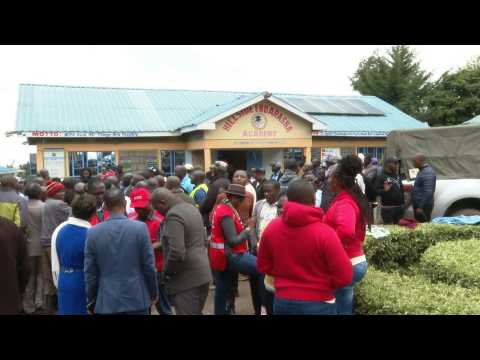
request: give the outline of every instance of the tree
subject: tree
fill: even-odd
[[[432,91],[426,99],[428,110],[426,119],[431,126],[454,125],[462,123],[480,114],[480,56],[478,58],[466,65],[453,72],[445,72],[433,85]]]
[[[417,60],[415,52],[407,46],[399,45],[401,46],[394,46],[387,51],[386,55],[380,55],[377,51],[371,56],[360,63],[352,78],[350,78],[353,89],[360,92],[363,95],[371,95],[376,96],[393,105],[415,118],[424,121],[427,110],[425,99],[431,90],[430,73],[422,70],[420,64]]]

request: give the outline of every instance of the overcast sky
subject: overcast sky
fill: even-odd
[[[13,164],[17,166],[28,161],[28,154],[35,152],[35,148],[21,144],[26,140],[16,136],[8,138],[4,136],[5,132],[14,130],[18,97],[18,84],[23,83],[94,86],[153,88],[250,91],[259,92],[264,91],[327,95],[354,95],[349,79],[362,59],[368,57],[378,48],[382,51],[389,46],[361,45],[343,46],[0,46],[0,165]],[[414,46],[425,69],[434,73],[435,78],[448,69],[454,69],[480,55],[480,46]]]

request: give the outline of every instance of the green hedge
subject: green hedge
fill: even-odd
[[[423,255],[418,267],[420,272],[434,282],[443,282],[449,284],[462,286],[468,288],[480,288],[480,240],[475,239],[461,241],[444,243],[440,243],[429,248]]]
[[[374,265],[379,269],[389,271],[394,270],[405,269],[418,262],[425,251],[431,246],[444,241],[450,241],[465,240],[473,238],[480,238],[480,226],[467,226],[436,224],[420,224],[413,230],[404,227],[394,226],[386,226],[391,233],[388,237],[377,239],[367,236],[365,244],[365,253],[370,264]]]
[[[423,276],[403,276],[397,272],[385,273],[370,266],[365,277],[357,286],[355,290],[355,310],[357,314],[380,315],[436,315],[457,314],[467,315],[480,314],[480,291],[476,289],[468,289],[456,286],[439,283],[433,283]]]

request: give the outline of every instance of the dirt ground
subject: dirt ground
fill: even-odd
[[[254,311],[251,298],[251,293],[248,279],[245,281],[239,281],[239,297],[236,298],[235,305],[237,315],[254,315]],[[204,310],[204,315],[214,315],[214,290],[210,290],[208,298]]]
[[[236,311],[237,315],[254,315],[253,305],[252,304],[249,284],[248,280],[246,281],[239,281],[239,297],[236,298]],[[214,315],[214,291],[215,290],[211,289],[203,312],[205,316],[206,315]],[[152,309],[152,315],[158,315],[155,309]]]

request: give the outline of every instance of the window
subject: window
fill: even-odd
[[[141,151],[120,151],[119,160],[120,158],[120,163],[123,167],[124,173],[130,173],[142,171],[146,167],[154,166],[158,168],[158,150],[143,150]]]
[[[175,170],[175,166],[180,165],[185,165],[185,151],[161,151],[161,163],[162,161],[161,167],[164,172],[166,176],[174,175]]]
[[[355,154],[356,154],[356,149],[355,147],[351,147],[349,148],[340,148],[340,154],[342,158],[348,155]]]
[[[321,148],[312,148],[312,150],[311,154],[312,160],[316,159],[321,160],[321,156],[322,150]]]
[[[88,168],[92,171],[92,175],[96,175],[102,171],[102,167],[109,165],[115,165],[115,152],[69,152],[69,164],[70,176],[79,177],[83,168]]]
[[[361,153],[365,155],[371,154],[372,156],[377,158],[380,162],[383,158],[385,149],[384,147],[358,147],[357,149],[357,153]]]
[[[284,159],[294,158],[298,161],[301,162],[304,158],[304,153],[303,148],[290,148],[284,150]]]

